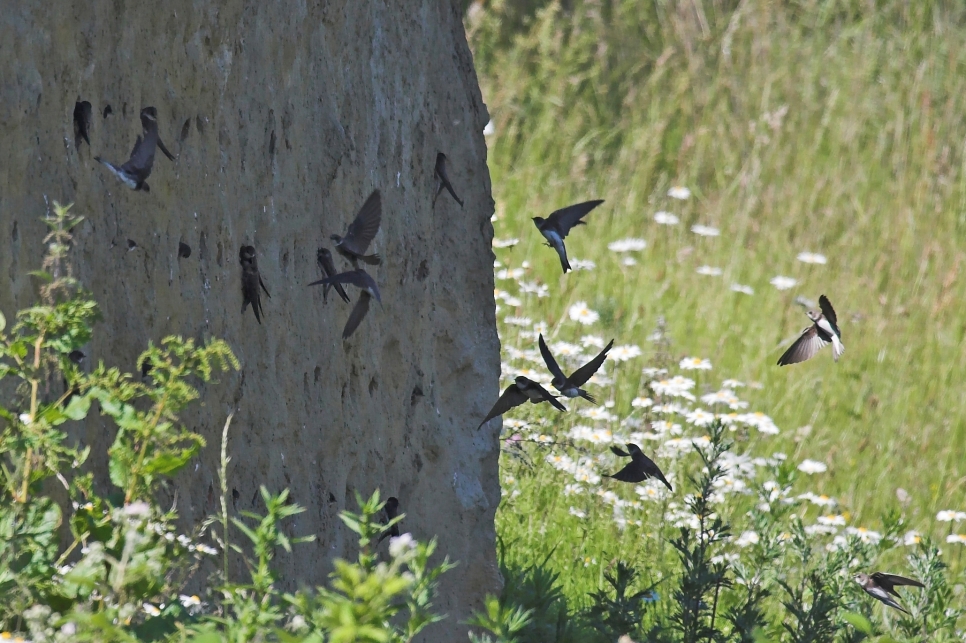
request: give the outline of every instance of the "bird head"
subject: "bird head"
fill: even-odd
[[[869,575],[862,573],[858,573],[853,576],[853,580],[859,584],[864,586],[870,579]]]
[[[809,318],[814,322],[818,322],[822,315],[820,311],[808,310],[806,313]]]
[[[532,217],[532,219],[537,226],[538,227],[539,227],[544,223],[545,219],[542,217]]]
[[[251,262],[255,257],[255,250],[253,246],[243,245],[239,251],[239,259],[242,263]]]
[[[155,107],[151,106],[142,109],[140,113],[140,117],[142,121],[147,120],[154,122],[158,121],[157,120],[157,112]]]
[[[320,247],[317,252],[317,257],[320,261],[324,259],[331,259],[331,254],[329,250],[324,247]]]
[[[336,234],[332,234],[331,236],[330,234],[330,240],[331,240],[337,244],[341,243],[342,239],[342,237]]]
[[[526,377],[521,375],[516,377],[514,381],[518,388],[524,389],[529,387],[530,381]]]
[[[625,445],[628,451],[632,454],[641,453],[641,449],[635,444],[631,443],[628,443]]]

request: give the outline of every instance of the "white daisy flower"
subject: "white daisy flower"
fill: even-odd
[[[844,516],[839,514],[829,514],[824,516],[820,516],[817,520],[819,524],[830,526],[846,526],[846,520]]]
[[[797,467],[799,471],[810,475],[813,474],[822,473],[827,471],[827,465],[821,462],[808,459],[806,459]]]
[[[570,515],[574,516],[580,519],[585,519],[587,516],[586,512],[575,508],[576,507],[570,506],[569,511]]]
[[[757,532],[749,530],[742,532],[740,536],[735,541],[735,545],[742,548],[756,544],[761,540]]]
[[[938,521],[945,522],[949,522],[954,521],[958,522],[966,519],[966,512],[962,512],[951,510],[944,510],[937,513],[936,518]]]
[[[621,263],[624,266],[629,267],[637,265],[637,261],[633,257],[627,256],[622,258]]]
[[[608,249],[616,253],[636,252],[644,250],[647,245],[646,240],[638,238],[627,238],[615,241],[608,244]]]
[[[668,212],[664,211],[659,211],[654,215],[654,219],[656,223],[664,225],[677,225],[680,221],[678,217]]]
[[[966,535],[960,534],[951,534],[946,537],[946,543],[953,543],[966,545]]]
[[[846,533],[857,536],[863,543],[872,544],[878,543],[882,538],[882,534],[864,527],[847,527]]]
[[[827,262],[827,258],[823,255],[817,253],[807,252],[802,252],[797,255],[797,260],[804,263],[825,265]]]
[[[653,405],[653,401],[651,398],[638,396],[631,403],[632,407],[637,408],[647,408]]]
[[[733,283],[730,288],[734,292],[736,292],[748,295],[754,295],[754,289],[750,286],[740,284],[736,283]]]
[[[511,296],[505,296],[503,300],[506,305],[513,308],[518,308],[522,306],[522,302],[519,298]]]
[[[494,237],[492,241],[492,246],[495,248],[505,248],[514,246],[519,243],[519,239],[515,238],[499,239]]]
[[[604,339],[598,336],[589,335],[585,335],[580,338],[580,343],[583,347],[588,348],[592,347],[595,348],[600,349],[604,348],[605,344]]]
[[[686,357],[679,362],[679,367],[683,370],[711,370],[712,366],[709,360],[695,357]]]
[[[746,385],[742,382],[734,379],[727,379],[722,382],[722,387],[726,389],[731,389],[744,387]]]
[[[904,545],[909,546],[913,546],[917,545],[922,541],[922,537],[919,532],[914,530],[910,530],[903,535],[902,541]]]
[[[689,188],[682,186],[675,186],[670,188],[667,194],[669,197],[680,200],[686,200],[690,198],[691,192]]]
[[[708,426],[714,421],[715,417],[714,413],[709,413],[701,409],[695,409],[695,410],[687,414],[685,419],[689,423],[695,426],[702,427]]]
[[[691,231],[699,236],[716,237],[720,235],[720,230],[717,228],[700,224],[696,224],[691,226]]]
[[[153,604],[149,603],[143,603],[142,607],[144,612],[151,616],[158,616],[161,614],[161,610]]]
[[[574,259],[570,259],[571,268],[575,271],[581,270],[590,271],[596,268],[596,263],[591,260],[586,260]]]
[[[724,273],[721,268],[706,265],[702,265],[696,269],[697,274],[708,276],[720,276]]]
[[[621,345],[613,348],[608,354],[608,358],[618,362],[628,361],[629,360],[641,356],[642,353],[640,348],[635,345]]]
[[[511,325],[519,326],[524,327],[528,327],[532,324],[532,320],[530,318],[524,317],[509,316],[504,318],[504,323]]]
[[[796,279],[780,275],[771,279],[769,283],[779,290],[786,290],[794,287],[797,283]]]
[[[495,273],[495,279],[502,280],[511,279],[516,280],[520,279],[525,273],[524,269],[520,268],[513,269],[504,269],[500,270]]]
[[[599,320],[599,314],[588,307],[586,302],[581,301],[576,303],[569,308],[568,314],[571,320],[576,321],[584,325],[589,325],[593,324]]]
[[[582,485],[574,483],[570,483],[564,486],[564,495],[566,496],[580,494],[585,492],[585,489]]]
[[[543,298],[549,296],[549,287],[543,284],[536,282],[524,282],[520,281],[519,286],[521,291],[528,294],[536,294],[538,298]]]

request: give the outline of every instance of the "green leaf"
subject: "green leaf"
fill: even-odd
[[[122,489],[127,489],[131,471],[128,462],[129,458],[121,458],[117,457],[117,453],[112,448],[111,456],[109,462],[109,473],[111,481],[114,485]]]
[[[868,636],[873,636],[873,629],[869,620],[860,614],[852,612],[846,612],[842,614],[843,620],[850,624],[858,631]]]
[[[91,398],[86,395],[75,395],[71,399],[63,413],[72,420],[82,420],[87,417],[87,413],[91,407]]]
[[[184,466],[198,453],[199,449],[198,445],[174,452],[161,453],[145,462],[144,469],[145,473],[152,474],[170,474],[176,472]]]

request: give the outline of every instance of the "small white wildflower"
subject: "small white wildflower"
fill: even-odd
[[[525,272],[522,268],[516,268],[514,269],[503,269],[496,272],[494,276],[499,280],[508,280],[506,279],[518,280],[524,276]]]
[[[714,227],[696,224],[691,227],[691,231],[696,234],[700,236],[716,237],[720,235],[720,230]]]
[[[946,543],[953,543],[966,545],[966,535],[960,534],[951,534],[946,537]]]
[[[635,345],[621,345],[615,347],[609,352],[607,357],[613,361],[620,362],[627,361],[642,355],[641,349]]]
[[[769,283],[779,290],[786,290],[792,288],[798,283],[796,279],[780,275],[771,279]]]
[[[672,186],[668,191],[667,195],[672,198],[680,200],[686,200],[690,198],[691,192],[689,188],[682,186]]]
[[[608,249],[615,253],[638,252],[644,250],[647,245],[646,240],[638,238],[626,238],[621,240],[615,241],[608,244]]]
[[[519,243],[519,238],[512,238],[502,239],[494,238],[491,245],[495,248],[505,248],[514,246]]]
[[[917,545],[922,541],[922,537],[919,532],[914,530],[910,530],[904,534],[903,539],[903,544],[907,546],[913,546]]]
[[[588,515],[583,511],[571,506],[569,509],[569,513],[574,516],[580,519],[585,519]]]
[[[875,544],[881,541],[882,537],[881,533],[862,527],[848,527],[845,533],[856,536],[864,543]]]
[[[827,471],[827,465],[821,462],[808,459],[806,459],[797,467],[799,471],[808,474],[813,474],[822,473]]]
[[[696,273],[704,276],[720,276],[724,273],[721,268],[706,265],[702,265],[696,269]]]
[[[569,308],[568,314],[571,320],[576,321],[583,325],[589,325],[593,324],[599,320],[599,314],[588,307],[586,302],[581,301],[576,303]]]
[[[637,261],[633,257],[627,256],[622,258],[621,263],[624,266],[629,267],[637,265]]]
[[[734,282],[730,287],[732,291],[748,295],[754,295],[754,289],[750,286],[739,284]]]
[[[528,327],[532,324],[532,320],[526,317],[508,316],[504,318],[504,323],[511,325],[519,326],[524,327]]]
[[[819,524],[830,526],[846,526],[846,520],[844,516],[839,514],[829,514],[824,516],[820,516],[817,520]]]
[[[210,555],[217,555],[218,553],[217,549],[208,545],[202,544],[198,544],[195,549],[199,552],[203,554]]]
[[[645,408],[649,407],[653,405],[653,401],[651,398],[638,396],[631,403],[632,407],[637,408]]]
[[[203,609],[204,605],[197,595],[188,596],[183,594],[179,596],[179,600],[184,608],[188,611],[189,615],[196,615]]]
[[[740,536],[735,541],[735,545],[743,548],[756,544],[761,540],[757,532],[749,530],[742,532]]]
[[[390,538],[389,553],[392,558],[396,559],[404,556],[415,550],[417,544],[411,533],[405,533],[397,537]]]
[[[686,357],[679,362],[679,367],[683,370],[711,370],[712,366],[710,360],[694,357]]]
[[[804,263],[825,265],[827,262],[827,258],[823,255],[817,253],[807,252],[802,252],[797,255],[797,260]]]
[[[679,218],[673,214],[665,211],[659,211],[654,215],[654,219],[656,223],[664,225],[677,225],[679,222]]]
[[[144,612],[151,616],[158,616],[161,614],[161,610],[157,607],[150,603],[145,602],[142,606]]]
[[[596,263],[591,260],[584,260],[573,258],[570,259],[571,268],[575,271],[581,270],[588,271],[593,271],[596,267]]]

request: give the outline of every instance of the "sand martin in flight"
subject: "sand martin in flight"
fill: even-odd
[[[534,224],[547,241],[547,245],[553,248],[559,256],[564,273],[571,270],[566,251],[564,240],[572,228],[578,225],[585,225],[585,222],[581,220],[586,214],[601,204],[604,200],[595,200],[573,205],[553,212],[545,219],[541,217],[533,217]]]
[[[601,366],[605,360],[608,352],[613,345],[613,340],[592,360],[577,370],[568,378],[564,374],[552,355],[540,333],[538,340],[540,351],[547,366],[553,376],[552,384],[560,393],[569,398],[581,397],[596,405],[596,399],[579,387],[586,383],[596,372]]]
[[[805,329],[800,336],[778,360],[778,365],[785,365],[798,363],[811,359],[821,348],[832,343],[833,357],[836,362],[844,352],[845,348],[841,341],[841,333],[837,325],[836,313],[826,295],[821,295],[819,299],[820,311],[809,310],[805,313],[814,323]]]
[[[378,254],[365,255],[366,250],[378,232],[380,227],[382,210],[380,192],[376,189],[368,198],[347,230],[345,237],[333,234],[329,238],[335,242],[337,251],[352,262],[354,267],[358,269],[358,261],[361,260],[370,265],[377,265],[382,262]]]

